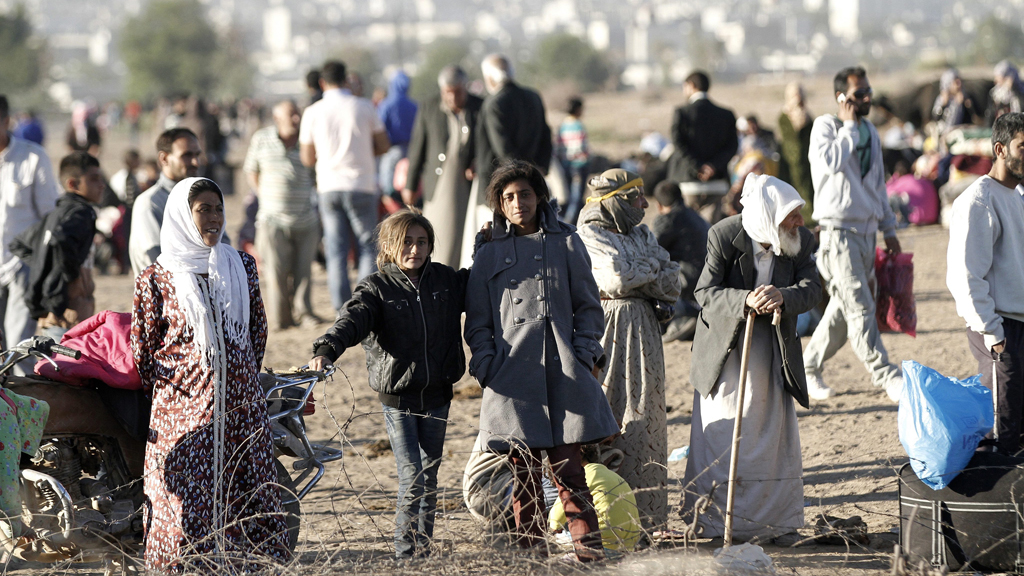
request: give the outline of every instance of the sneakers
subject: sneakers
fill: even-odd
[[[832,389],[825,384],[820,375],[811,373],[806,373],[806,378],[808,393],[808,395],[811,399],[820,401],[830,398],[834,393],[833,389]]]
[[[904,386],[904,380],[903,376],[898,376],[893,379],[885,386],[885,390],[889,398],[894,402],[898,404],[903,394]]]

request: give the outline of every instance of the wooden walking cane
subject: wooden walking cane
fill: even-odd
[[[756,312],[752,309],[747,317],[741,360],[740,375],[738,387],[738,400],[732,442],[727,492],[723,547],[731,546],[732,540],[733,513],[734,507],[734,496],[738,463],[738,452],[741,434],[742,417],[746,386],[749,358]],[[781,319],[781,311],[776,308],[772,321],[772,325],[778,325]]]

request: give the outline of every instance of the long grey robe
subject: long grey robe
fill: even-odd
[[[778,328],[771,326],[771,316],[759,317],[755,323],[743,410],[733,536],[741,540],[791,532],[803,526],[802,468],[799,431],[792,394],[806,396],[799,343],[795,330],[795,316],[813,307],[821,297],[821,289],[813,259],[813,236],[804,229],[800,230],[802,249],[796,257],[774,257],[768,274],[758,274],[753,244],[741,225],[739,215],[723,220],[709,230],[707,262],[694,295],[702,306],[691,367],[691,380],[695,387],[689,456],[684,479],[683,517],[688,519],[697,500],[715,490],[711,507],[697,520],[704,537],[723,536],[728,473],[734,422],[739,406],[738,390],[745,294],[768,280],[783,292],[783,320]]]

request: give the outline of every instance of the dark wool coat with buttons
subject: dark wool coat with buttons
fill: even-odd
[[[406,187],[415,191],[422,182],[423,199],[425,203],[431,201],[439,179],[447,150],[449,137],[448,117],[441,107],[441,98],[439,94],[427,99],[418,110],[408,151],[409,164]],[[480,97],[469,94],[465,105],[465,116],[468,139],[460,150],[458,168],[460,175],[473,164],[475,156],[475,135],[477,120],[483,101]]]
[[[478,248],[467,287],[465,337],[471,349],[470,372],[484,388],[479,426],[491,450],[504,451],[512,441],[533,448],[599,441],[619,431],[606,397],[590,370],[602,353],[600,342],[604,327],[603,313],[587,250],[572,227],[559,222],[553,208],[545,204],[538,207],[541,231],[533,235],[516,237],[503,217],[496,213],[492,241]]]

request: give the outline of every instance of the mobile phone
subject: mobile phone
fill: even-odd
[[[837,100],[838,104],[842,105],[847,101],[847,97],[845,94],[841,94],[837,96]]]

